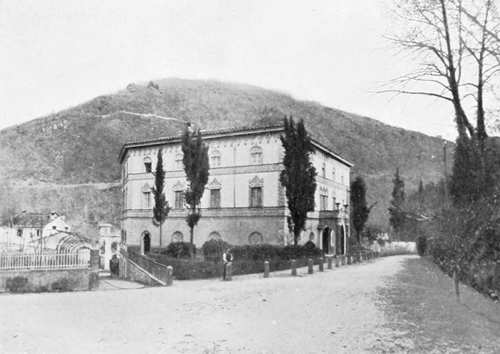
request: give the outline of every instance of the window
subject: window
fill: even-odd
[[[142,186],[141,190],[143,199],[142,203],[142,207],[143,209],[147,209],[151,208],[151,190],[152,190],[151,186],[147,183],[146,183]]]
[[[250,190],[250,207],[262,207],[262,187],[251,187]]]
[[[175,162],[175,166],[177,170],[179,170],[183,169],[183,155],[181,154],[177,154],[176,157]]]
[[[323,178],[326,178],[326,164],[323,162],[321,169],[321,174]]]
[[[220,208],[220,202],[221,196],[220,189],[211,189],[210,192],[210,208]]]
[[[184,201],[184,191],[175,191],[175,208],[178,209],[183,209],[184,207],[185,202]]]
[[[345,176],[341,175],[341,184],[344,184],[344,177]]]
[[[248,240],[250,245],[262,244],[263,242],[263,235],[258,232],[254,232],[249,235]]]
[[[52,227],[53,230],[56,230],[56,226],[54,224]]]
[[[253,146],[250,151],[251,159],[251,164],[262,164],[263,162],[263,155],[262,148],[258,146]]]
[[[332,172],[332,178],[335,182],[336,175],[336,172],[335,167],[333,167]]]
[[[328,204],[328,196],[324,194],[323,194],[321,195],[320,196],[320,210],[327,210]]]
[[[23,234],[23,230],[22,229],[18,229],[17,232],[17,236],[21,237]]]
[[[123,209],[126,210],[127,208],[127,187],[125,187],[123,191]]]
[[[151,173],[152,171],[152,162],[150,157],[146,157],[144,158],[144,162],[145,172],[147,173]]]
[[[221,163],[221,155],[219,151],[217,150],[215,150],[211,153],[210,158],[210,166],[211,168],[215,167],[219,167]]]
[[[151,208],[151,192],[149,191],[143,193],[143,203],[144,209],[148,209]]]

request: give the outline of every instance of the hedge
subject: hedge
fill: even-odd
[[[303,257],[318,257],[322,255],[322,250],[318,248],[310,241],[304,245],[294,246],[281,246],[266,244],[235,246],[233,246],[221,240],[209,240],[203,244],[202,249],[203,254],[206,261],[213,261],[218,262],[222,261],[222,254],[226,248],[230,248],[235,261],[243,260],[262,261],[278,258],[286,260],[297,259]]]

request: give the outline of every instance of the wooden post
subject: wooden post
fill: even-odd
[[[171,286],[173,283],[173,267],[171,266],[167,266],[167,273],[166,286]]]
[[[332,256],[328,256],[327,259],[327,267],[330,271],[332,268],[332,260],[333,262]]]
[[[319,267],[318,267],[320,272],[323,272],[324,270],[324,260],[321,256],[319,259]]]
[[[297,276],[296,261],[297,260],[293,259],[289,262],[291,262],[291,275],[293,276]]]
[[[270,267],[269,261],[266,260],[264,263],[264,278],[268,278],[269,277]]]
[[[308,274],[313,274],[313,259],[309,258],[308,261]]]

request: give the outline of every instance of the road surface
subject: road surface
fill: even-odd
[[[417,263],[417,272],[423,261],[414,256],[394,256],[307,275],[302,268],[299,277],[291,277],[288,272],[274,273],[267,280],[258,275],[234,277],[232,283],[217,280],[176,281],[172,287],[88,292],[9,295],[0,295],[0,353],[225,353],[319,353],[414,352],[454,348],[442,346],[428,333],[419,333],[418,328],[428,325],[397,302],[412,294],[401,294],[401,286],[411,291],[411,279],[401,279],[408,271],[409,262]],[[490,352],[500,341],[488,334],[491,346],[467,347],[451,335],[448,345],[456,345],[459,351]],[[500,325],[486,320],[489,330],[495,331]],[[424,348],[418,340],[425,335],[426,340]],[[441,328],[434,322],[434,332]]]

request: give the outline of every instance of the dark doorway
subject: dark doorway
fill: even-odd
[[[340,228],[340,232],[336,234],[336,254],[339,255],[343,255],[345,246],[344,248],[345,237],[345,233],[344,226],[341,226]]]
[[[331,243],[330,236],[330,227],[329,229],[328,227],[324,229],[322,235],[322,245],[323,253],[325,254],[329,254],[330,252],[330,241]]]
[[[151,238],[149,232],[144,232],[143,239],[143,252],[145,253],[149,253],[151,248]]]

